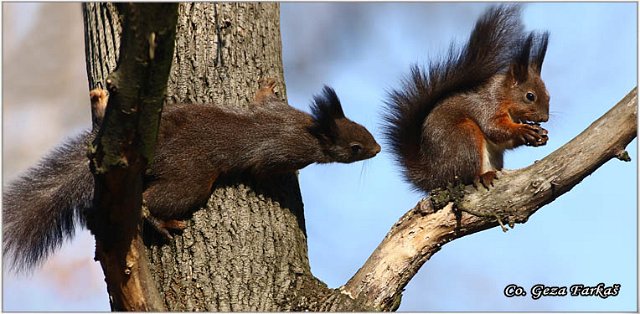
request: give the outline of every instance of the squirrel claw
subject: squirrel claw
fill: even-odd
[[[187,224],[185,221],[179,220],[172,219],[164,221],[164,226],[169,229],[181,231],[187,228]]]
[[[473,186],[477,189],[479,189],[479,185],[482,184],[488,191],[493,185],[493,181],[497,178],[496,171],[488,171],[476,177],[473,182]]]
[[[177,230],[181,231],[187,227],[186,221],[176,220],[171,219],[165,221],[147,214],[144,218],[164,239],[168,241],[172,241],[173,237],[170,233],[168,229]]]

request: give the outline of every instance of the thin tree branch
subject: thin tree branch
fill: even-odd
[[[148,162],[153,158],[161,110],[166,92],[166,86],[173,55],[177,14],[177,4],[132,4],[118,6],[123,17],[123,31],[117,68],[107,79],[107,85],[110,95],[103,123],[91,148],[90,159],[95,181],[93,210],[87,214],[87,225],[96,238],[96,257],[100,262],[105,274],[112,310],[151,311],[164,310],[163,303],[148,269],[148,263],[140,232],[142,224],[141,207],[142,203],[143,175]]]
[[[490,191],[466,187],[464,198],[455,204],[449,203],[441,210],[434,210],[431,197],[422,200],[396,223],[363,266],[341,289],[353,298],[362,300],[366,305],[383,310],[393,310],[397,307],[402,290],[425,262],[445,244],[458,238],[508,222],[511,226],[515,223],[523,223],[541,207],[565,193],[613,157],[628,161],[628,154],[623,150],[637,135],[637,91],[636,87],[614,107],[575,138],[540,161],[526,168],[513,171],[505,171]]]

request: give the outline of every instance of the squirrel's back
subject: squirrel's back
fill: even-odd
[[[221,175],[244,173],[254,176],[262,176],[294,171],[310,164],[334,162],[349,163],[373,157],[380,151],[380,147],[370,133],[362,126],[350,120],[345,116],[335,90],[325,86],[322,93],[314,97],[311,114],[298,110],[279,100],[273,101],[266,99],[252,104],[250,110],[239,111],[200,105],[190,105],[172,109],[171,114],[163,115],[158,148],[146,182],[145,198],[153,214],[161,218],[171,217],[190,207],[188,205],[205,201],[216,178]],[[169,177],[173,180],[157,180]]]

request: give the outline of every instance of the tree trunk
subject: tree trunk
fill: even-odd
[[[330,289],[311,275],[308,258],[303,206],[296,175],[288,174],[259,182],[246,178],[226,178],[218,182],[206,207],[195,212],[186,229],[169,244],[151,233],[145,235],[151,270],[168,311],[256,311],[361,309],[352,299],[336,290]],[[167,106],[176,103],[210,103],[227,106],[246,106],[258,88],[258,80],[267,77],[274,77],[278,83],[280,97],[286,98],[283,75],[279,21],[279,5],[275,3],[180,3],[174,59],[167,89]],[[116,5],[91,3],[84,6],[87,65],[90,88],[100,83],[105,87],[105,80],[116,64],[121,28]]]

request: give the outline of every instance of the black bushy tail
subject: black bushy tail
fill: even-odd
[[[91,137],[91,132],[86,132],[57,148],[41,161],[39,165],[31,169],[25,174],[10,184],[5,190],[3,196],[3,252],[9,257],[11,266],[15,271],[26,271],[38,265],[67,238],[73,235],[76,221],[84,225],[84,210],[91,206],[93,195],[93,180],[86,155],[88,142]]]
[[[403,83],[402,89],[392,91],[388,103],[389,111],[385,116],[385,133],[387,140],[403,169],[405,176],[415,184],[419,184],[413,180],[411,174],[424,172],[421,155],[422,127],[425,119],[432,109],[443,100],[455,94],[471,90],[487,82],[490,78],[507,68],[522,37],[523,27],[520,18],[520,7],[516,5],[503,5],[490,8],[477,22],[466,45],[459,49],[451,48],[447,57],[439,62],[431,62],[427,71],[417,66],[411,67],[411,74]]]

